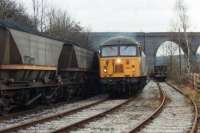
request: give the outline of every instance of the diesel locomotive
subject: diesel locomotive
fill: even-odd
[[[28,106],[40,103],[48,103],[56,101],[60,99],[66,100],[76,96],[84,96],[95,91],[92,85],[98,82],[97,76],[98,78],[97,68],[99,67],[93,62],[97,62],[97,54],[91,50],[86,49],[81,47],[77,44],[71,41],[64,41],[45,36],[14,25],[8,23],[0,22],[0,114],[10,111],[14,108],[24,106]],[[94,90],[87,90],[92,89]]]
[[[147,71],[147,67],[145,55],[143,51],[143,49],[141,45],[134,41],[130,38],[124,37],[114,37],[116,38],[112,38],[105,42],[100,46],[99,55],[100,78],[104,88],[111,96],[124,96],[122,95],[129,96],[134,95],[136,91],[140,90],[144,87],[146,83]]]

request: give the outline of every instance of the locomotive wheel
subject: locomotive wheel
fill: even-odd
[[[143,78],[140,82],[140,91],[141,93],[146,85],[146,78]]]
[[[128,90],[128,94],[129,98],[131,96],[133,96],[133,89],[134,91],[133,87],[130,86],[132,85],[129,85],[127,86]]]
[[[117,94],[116,91],[117,88],[113,85],[103,85],[105,86],[104,90],[105,88],[105,92],[109,94],[110,98],[115,98]]]

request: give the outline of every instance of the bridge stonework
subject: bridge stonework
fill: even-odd
[[[129,37],[142,44],[144,48],[144,51],[146,55],[148,64],[150,69],[152,69],[155,63],[155,59],[157,51],[160,45],[167,41],[173,41],[172,38],[172,36],[173,32],[152,32],[148,33],[138,32],[90,32],[89,34],[89,38],[90,46],[91,46],[96,50],[98,50],[99,46],[103,44],[106,40],[108,40],[113,37],[118,37],[120,36]],[[192,54],[192,61],[195,61],[197,57],[196,54],[197,50],[200,45],[200,33],[190,33],[191,44]]]

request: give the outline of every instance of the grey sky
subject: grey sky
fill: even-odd
[[[83,26],[89,27],[93,31],[124,31],[133,32],[133,31],[137,32],[141,31],[145,32],[158,31],[170,31],[170,24],[174,16],[173,9],[175,0],[46,0],[51,6],[55,6],[63,10],[67,10],[72,17],[76,20],[80,22]],[[200,0],[185,0],[188,6],[188,10],[191,21],[190,20],[191,26],[191,31],[200,31],[200,17],[198,17],[200,10],[199,6],[200,4]],[[26,5],[28,12],[31,12],[31,0],[16,0],[22,2]]]

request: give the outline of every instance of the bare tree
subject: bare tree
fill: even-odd
[[[47,15],[46,12],[46,8],[47,8],[45,0],[41,0],[41,2],[40,6],[41,4],[40,9],[40,16],[39,14],[40,20],[39,24],[40,28],[40,32],[44,32],[46,28],[46,22],[45,22],[47,17],[45,16]]]
[[[190,73],[191,71],[191,46],[189,40],[188,34],[189,24],[189,16],[187,14],[187,10],[186,6],[184,2],[184,0],[177,0],[176,3],[175,7],[177,15],[176,26],[175,30],[179,30],[177,31],[179,32],[183,32],[183,42],[184,40],[183,44],[186,49],[185,58],[186,56],[187,72]],[[177,33],[179,34],[181,33]]]
[[[0,19],[10,21],[17,22],[21,24],[27,26],[31,26],[32,28],[33,24],[32,19],[30,17],[25,11],[25,9],[22,4],[17,3],[13,0],[0,0]]]
[[[167,62],[168,70],[168,78],[169,78],[176,81],[180,81],[180,69],[179,65],[181,64],[178,65],[179,62],[180,64],[180,59],[181,58],[177,59],[178,56],[177,55],[178,53],[180,57],[181,55],[181,53],[177,44],[173,42],[168,42],[167,44],[166,42],[165,48],[164,46],[162,51],[165,52]]]
[[[33,18],[35,27],[37,30],[38,22],[39,8],[39,1],[37,0],[32,0],[33,14]]]
[[[172,56],[174,56],[176,53],[178,48],[177,48],[175,43],[171,42],[170,42],[166,45],[165,49],[166,47],[165,51],[166,50],[167,55]]]
[[[168,66],[170,71],[172,71],[173,68],[174,70],[173,65],[174,61],[172,60],[176,59],[176,56],[174,56],[178,53],[176,53],[178,49],[178,48],[175,43],[171,42],[167,42],[163,44],[161,48],[160,53],[162,53],[163,57],[163,60],[164,58]]]
[[[13,0],[0,0],[0,19],[8,20],[12,20],[15,22],[20,22],[22,26],[25,25],[32,26],[30,27],[34,28],[40,32],[47,35],[64,40],[71,40],[80,43],[80,45],[85,46],[83,47],[88,47],[88,31],[87,31],[81,26],[79,22],[74,21],[70,15],[65,11],[62,11],[55,8],[51,8],[48,10],[46,1],[44,0],[32,0],[32,4],[33,14],[31,17],[27,14],[24,7]]]
[[[49,12],[48,11],[47,20],[48,24],[47,25],[46,33],[50,35],[51,36],[63,39],[70,40],[74,41],[81,44],[84,47],[89,47],[88,44],[88,34],[89,32],[85,30],[82,26],[81,27],[79,22],[77,22],[73,21],[70,15],[65,11],[58,10],[54,8],[51,8]]]

